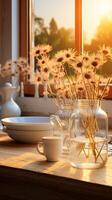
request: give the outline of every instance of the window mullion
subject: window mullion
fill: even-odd
[[[78,53],[82,52],[83,48],[82,47],[82,0],[75,0],[75,47]]]

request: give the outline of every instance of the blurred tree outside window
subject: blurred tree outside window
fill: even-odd
[[[33,27],[34,31],[34,43],[35,47],[37,44],[49,44],[53,47],[54,51],[53,53],[58,52],[56,51],[66,49],[70,48],[74,48],[75,38],[75,32],[74,28],[75,24],[75,16],[74,12],[75,6],[75,1],[73,0],[34,0],[33,3],[33,13],[34,23]]]

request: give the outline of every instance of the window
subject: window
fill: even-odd
[[[71,48],[76,48],[77,52],[86,51],[93,52],[97,50],[99,46],[104,44],[108,46],[112,46],[111,38],[112,32],[112,1],[110,0],[69,0],[61,0],[63,1],[57,0],[30,0],[30,13],[32,17],[30,18],[31,22],[30,31],[31,39],[30,46],[45,43],[52,45],[55,54],[56,50]],[[106,67],[102,67],[101,72],[105,76],[112,73],[112,69],[111,67],[112,63],[107,63]]]
[[[28,46],[26,43],[26,48],[34,46],[38,44],[46,43],[51,44],[54,50],[54,53],[59,50],[70,48],[76,48],[78,52],[82,51],[82,25],[81,27],[82,21],[82,10],[81,3],[82,5],[82,0],[61,0],[63,1],[57,0],[58,1],[53,0],[53,1],[49,0],[43,1],[45,0],[29,0],[28,7],[27,5],[25,6],[29,8],[29,13],[28,18],[30,15],[29,22],[29,35],[30,41]],[[26,38],[23,38],[21,44],[22,44],[22,48],[20,49],[24,49],[23,44],[23,40]],[[25,23],[22,27],[21,31],[22,30],[25,29]],[[21,9],[24,10],[25,4],[25,2]],[[24,11],[23,13],[22,20],[24,17]],[[30,60],[32,63],[32,59],[30,56]],[[32,92],[29,94],[32,95]],[[22,25],[23,23],[21,19]]]
[[[29,45],[26,44],[27,47],[26,50],[30,47],[39,43],[46,42],[54,45],[54,49],[57,50],[61,48],[70,47],[74,46],[77,50],[79,52],[83,50],[95,51],[99,47],[97,46],[102,44],[111,45],[111,18],[112,20],[111,13],[111,0],[82,0],[62,0],[61,5],[59,0],[52,0],[54,1],[46,0],[47,1],[39,0],[31,0],[27,1],[25,0],[21,1],[24,17],[26,12],[24,12],[25,8],[29,9],[30,11],[29,15],[26,16],[30,16],[30,23],[23,23],[23,28],[29,24],[30,31],[29,37],[30,35],[30,41]],[[69,32],[67,40],[68,44],[64,46],[58,41],[58,38],[54,38],[58,35],[54,34],[63,30],[67,33],[68,27],[72,30]],[[109,72],[110,74],[110,67],[111,63],[108,63],[106,68],[106,73]],[[96,34],[99,39],[99,31],[100,29],[100,41],[98,38],[96,41]],[[59,7],[62,12],[53,12],[54,10],[59,11]],[[64,10],[67,16],[67,21],[65,17]],[[60,19],[57,13],[61,16]],[[102,70],[102,73],[105,73],[105,71]],[[105,23],[101,21],[104,19]],[[63,6],[65,2],[66,6]],[[62,28],[64,24],[64,30]],[[106,28],[106,34],[104,31]],[[102,34],[106,36],[104,38]],[[24,42],[20,43],[24,45]],[[24,21],[23,18],[22,16],[22,21]],[[23,7],[23,2],[25,3]],[[68,3],[69,1],[69,7]],[[23,32],[26,33],[26,31]]]
[[[53,1],[49,0],[43,1],[45,0],[29,0],[28,6],[26,5],[29,9],[29,15],[27,16],[30,16],[29,23],[29,33],[30,41],[29,45],[25,48],[31,47],[38,44],[47,43],[53,46],[54,52],[54,53],[58,50],[77,47],[75,48],[79,51],[83,50],[82,49],[82,38],[81,17],[81,1],[83,0],[72,0],[68,1],[68,0],[57,1],[53,0]],[[21,30],[23,30],[25,26],[25,24],[24,23]],[[25,2],[21,9],[24,10],[23,8],[25,7]],[[26,38],[23,38],[21,43],[22,45],[23,46],[23,40]],[[32,61],[31,57],[30,56],[30,61]],[[76,30],[76,26],[77,28],[77,33]],[[29,94],[32,95],[32,92]],[[22,16],[23,20],[24,16]],[[21,19],[22,25],[23,23]],[[49,11],[50,8],[50,13]],[[24,49],[23,47],[21,48]]]
[[[74,47],[75,39],[75,34],[74,27],[75,25],[74,20],[75,22],[74,16],[75,18],[74,11],[75,6],[74,3],[75,3],[74,0],[69,0],[71,1],[65,0],[59,0],[55,1],[47,0],[46,1],[42,0],[34,0],[33,3],[33,7],[34,7],[33,11],[34,19],[34,25],[33,29],[34,35],[34,43],[35,47],[37,44],[50,44],[53,48],[54,53],[59,50],[70,48],[72,48]]]
[[[81,19],[82,13],[82,7],[81,9],[82,0],[69,0],[71,1],[65,0],[61,0],[63,1],[57,0],[58,1],[53,0],[53,1],[49,0],[43,1],[45,0],[32,0],[32,5],[31,3],[32,9],[31,14],[32,18],[31,20],[32,28],[30,32],[32,35],[33,40],[31,42],[32,45],[36,45],[40,43],[47,43],[53,46],[54,51],[55,51],[68,48],[73,48],[75,47],[78,51],[82,50],[82,25],[81,27],[82,21],[82,17]]]

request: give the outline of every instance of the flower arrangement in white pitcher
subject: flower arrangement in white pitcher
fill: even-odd
[[[29,80],[30,79],[31,69],[30,65],[28,64],[27,59],[23,58],[20,58],[16,60],[11,60],[5,61],[7,62],[3,65],[4,66],[0,65],[0,84],[2,84],[6,82],[9,82],[13,84],[11,85],[15,85],[17,80],[18,81],[20,81],[18,82],[24,81],[24,82]]]
[[[20,108],[14,100],[14,94],[16,94],[21,86],[23,85],[22,83],[26,81],[26,82],[29,81],[31,72],[31,68],[28,63],[26,59],[24,58],[20,58],[16,60],[8,60],[2,67],[0,64],[0,95],[2,100],[1,104],[0,113],[0,118],[8,117],[19,116],[21,115],[21,110]]]

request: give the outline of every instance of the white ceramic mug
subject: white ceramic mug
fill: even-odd
[[[62,137],[52,136],[47,136],[42,138],[42,142],[39,142],[37,145],[37,150],[40,154],[45,155],[48,161],[58,161],[61,155],[62,151]]]

